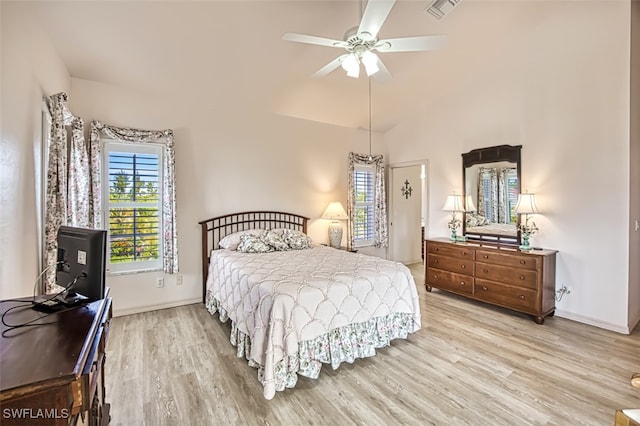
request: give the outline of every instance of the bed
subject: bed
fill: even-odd
[[[358,358],[374,356],[378,348],[388,346],[393,339],[404,339],[421,328],[420,308],[415,284],[409,268],[399,263],[311,243],[306,235],[308,218],[289,213],[257,211],[232,214],[202,221],[203,301],[212,315],[217,313],[222,322],[231,321],[231,342],[236,348],[237,356],[246,358],[249,364],[257,369],[265,399],[272,399],[276,393],[295,386],[299,375],[317,379],[323,364],[329,364],[335,369],[343,362],[352,362]],[[271,243],[275,234],[289,244],[290,248],[258,253],[243,252],[251,245],[245,242],[263,239]],[[228,239],[240,245],[229,246]],[[219,248],[221,242],[228,248]]]

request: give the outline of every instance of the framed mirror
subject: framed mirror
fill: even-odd
[[[463,216],[463,234],[470,240],[478,240],[491,241],[503,244],[520,244],[519,217],[515,212],[515,208],[521,189],[521,146],[502,145],[492,147],[476,149],[462,155],[463,177],[463,197],[466,211]]]

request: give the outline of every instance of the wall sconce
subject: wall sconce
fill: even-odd
[[[516,214],[524,214],[525,218],[524,225],[521,219],[520,228],[522,240],[519,248],[526,251],[530,250],[529,239],[538,229],[534,221],[530,221],[530,215],[539,213],[535,200],[535,194],[526,193],[519,194],[515,209]]]
[[[348,219],[348,216],[344,208],[340,202],[331,202],[326,209],[321,218],[332,221],[328,228],[329,246],[333,248],[340,248],[343,232],[342,225],[339,221]]]
[[[465,210],[463,206],[462,196],[454,193],[453,195],[449,195],[442,209],[444,211],[448,211],[452,213],[451,219],[448,223],[448,227],[451,231],[450,239],[453,241],[457,241],[460,239],[457,235],[457,229],[461,224],[461,220],[457,218],[456,212],[464,212]]]

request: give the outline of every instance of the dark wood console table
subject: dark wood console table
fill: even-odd
[[[0,315],[10,310],[3,318],[9,325],[23,324],[36,318],[43,317],[35,322],[38,326],[10,329],[2,323],[0,342],[0,422],[3,426],[16,425],[62,425],[75,424],[108,425],[110,405],[105,402],[104,370],[105,364],[105,350],[111,317],[111,299],[107,288],[105,299],[49,315],[30,309],[31,297],[23,300],[0,301]]]

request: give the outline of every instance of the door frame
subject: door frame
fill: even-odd
[[[429,190],[429,159],[423,159],[421,160],[416,160],[394,163],[388,165],[387,169],[388,177],[387,175],[388,188],[395,188],[393,180],[393,169],[414,166],[424,166],[424,185],[422,185],[421,206],[424,212],[424,225],[425,233],[428,228],[429,218],[428,198]],[[387,200],[389,208],[387,212],[387,218],[389,225],[389,245],[387,254],[387,258],[390,259],[394,248],[392,247],[394,239],[392,234],[395,232],[392,222],[392,213],[394,208],[393,201],[393,195],[387,190]]]

